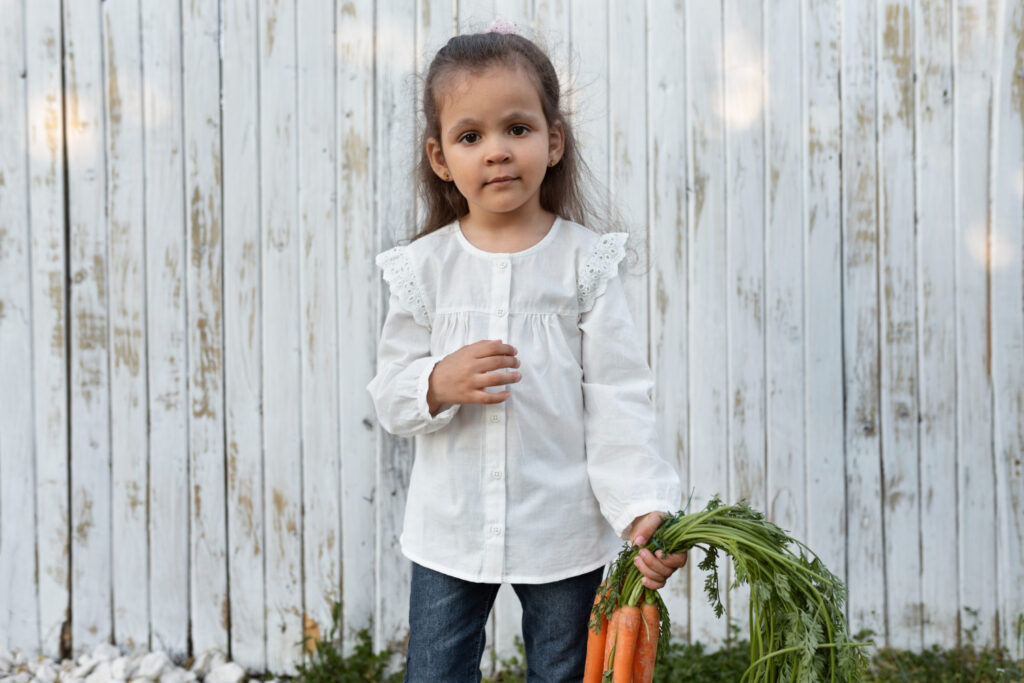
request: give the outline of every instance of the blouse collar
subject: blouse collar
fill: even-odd
[[[505,257],[503,258],[524,256],[541,249],[553,240],[558,229],[562,221],[562,217],[556,216],[552,225],[543,238],[533,245],[523,250],[515,252],[491,252],[483,250],[471,244],[462,231],[460,222],[457,219],[453,224],[453,230],[459,243],[469,252],[486,258]]]

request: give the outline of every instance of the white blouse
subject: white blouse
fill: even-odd
[[[543,239],[528,249],[513,253],[490,253],[471,245],[455,222],[407,245],[394,247],[376,257],[392,293],[379,345],[377,374],[368,385],[382,428],[399,436],[415,436],[415,452],[400,543],[404,555],[414,562],[452,576],[476,582],[541,583],[576,576],[606,564],[615,557],[636,516],[657,510],[677,510],[681,504],[680,480],[674,469],[658,452],[651,392],[652,376],[636,334],[617,269],[624,255],[625,233],[600,234],[558,218]],[[512,395],[503,403],[450,405],[431,417],[425,396],[433,366],[452,351],[484,339],[499,339],[517,348],[522,380],[508,385]]]

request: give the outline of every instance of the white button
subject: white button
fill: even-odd
[[[492,478],[497,480],[501,479],[502,475],[502,471],[492,471],[491,476],[492,474]]]
[[[501,270],[505,269],[509,266],[509,262],[505,260],[499,260],[496,265]]]
[[[498,413],[494,413],[490,415],[490,421],[493,423],[498,423],[501,421],[501,417]]]
[[[495,314],[499,317],[503,317],[506,313],[506,312],[505,308],[501,307],[500,307],[495,310]]]
[[[492,526],[491,529],[491,533],[496,536],[500,535],[501,533],[501,528],[498,526]]]

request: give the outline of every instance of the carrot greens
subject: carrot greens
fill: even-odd
[[[706,572],[704,589],[717,617],[724,614],[718,575],[718,560],[721,552],[732,558],[736,585],[749,585],[750,663],[740,683],[837,681],[854,682],[863,680],[867,660],[861,649],[870,643],[853,642],[848,635],[844,613],[846,590],[841,580],[829,571],[816,555],[744,501],[727,507],[716,496],[699,512],[685,514],[681,511],[666,519],[644,547],[652,552],[681,553],[697,547],[706,553],[698,567]],[[607,618],[621,605],[636,607],[644,598],[657,603],[661,617],[659,654],[669,651],[669,614],[659,594],[644,588],[633,560],[641,548],[627,544],[616,559],[593,609],[590,628],[600,630],[602,616]]]

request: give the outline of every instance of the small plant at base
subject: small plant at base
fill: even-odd
[[[335,602],[332,608],[332,625],[325,639],[306,637],[298,645],[307,648],[307,642],[312,641],[313,647],[309,663],[299,664],[294,680],[306,683],[361,683],[396,682],[402,680],[403,672],[399,671],[389,675],[385,672],[392,653],[389,648],[374,654],[369,628],[362,629],[357,633],[358,640],[353,653],[348,657],[343,657],[335,640],[340,620],[340,603]]]

